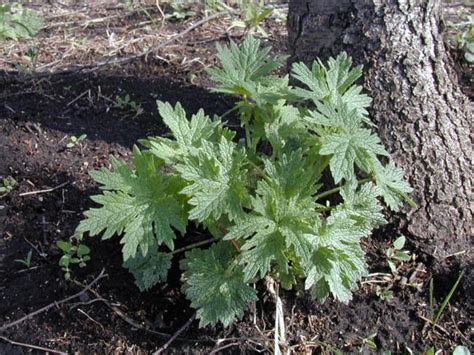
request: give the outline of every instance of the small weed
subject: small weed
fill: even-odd
[[[134,116],[131,118],[135,118],[139,116],[143,113],[143,109],[140,104],[139,104],[135,101],[131,99],[129,94],[124,95],[123,97],[118,95],[116,96],[115,105],[117,107],[124,110],[129,110],[133,115]]]
[[[177,2],[175,2],[170,4],[172,11],[172,12],[165,15],[166,20],[177,21],[183,20],[189,17],[192,17],[196,15],[196,12],[189,10],[189,9],[185,4]]]
[[[243,28],[251,33],[258,33],[264,37],[268,37],[268,34],[261,25],[266,18],[273,12],[273,7],[264,7],[264,1],[244,0],[241,4],[241,8],[243,19],[241,20],[234,20],[228,30],[235,27]]]
[[[32,250],[30,250],[27,255],[24,259],[15,259],[14,261],[18,263],[23,264],[27,268],[29,269],[32,265]]]
[[[59,261],[59,265],[65,273],[65,278],[70,279],[71,274],[72,270],[70,268],[71,265],[78,264],[81,268],[86,266],[86,264],[90,259],[90,248],[85,245],[80,243],[76,245],[69,241],[65,241],[61,240],[56,243],[58,247],[64,254]]]
[[[135,6],[134,1],[135,0],[122,0],[119,2],[123,3],[129,12],[133,11]]]
[[[380,299],[380,300],[389,302],[393,299],[394,295],[392,289],[391,291],[391,286],[383,287],[377,286],[376,289],[376,294]]]
[[[462,278],[464,274],[464,270],[463,270],[445,298],[442,303],[437,312],[435,317],[434,310],[434,296],[433,298],[434,285],[433,278],[430,279],[429,286],[429,306],[430,318],[433,324],[436,325],[442,316],[446,307],[450,301]]]
[[[450,37],[450,41],[452,45],[458,49],[463,51],[465,60],[470,63],[474,63],[474,15],[470,15],[469,19],[467,21],[455,24],[451,23],[450,22],[449,26],[455,29],[456,33]]]
[[[25,59],[26,64],[18,64],[16,65],[16,69],[21,72],[26,73],[30,72],[31,73],[35,73],[39,54],[39,50],[38,47],[29,47],[25,54],[23,56],[24,61]]]
[[[359,352],[363,352],[363,351],[368,349],[371,350],[376,350],[377,348],[377,346],[373,339],[377,336],[377,332],[373,333],[364,338],[361,338],[362,342],[359,349]]]
[[[386,249],[385,253],[387,257],[387,261],[390,269],[392,273],[396,273],[397,269],[397,263],[401,263],[410,260],[411,257],[408,251],[403,250],[406,240],[406,236],[400,235],[393,243],[393,247]]]
[[[81,142],[87,138],[87,134],[83,134],[79,136],[74,136],[74,135],[70,137],[66,147],[71,149],[77,147],[75,146],[81,145]]]
[[[0,40],[12,40],[27,39],[31,38],[39,32],[43,28],[44,24],[43,18],[41,16],[38,12],[25,8],[20,4],[14,4],[8,5],[0,5]]]
[[[0,180],[0,194],[4,194],[5,195],[11,192],[16,186],[18,184],[16,180],[13,178],[9,176]]]

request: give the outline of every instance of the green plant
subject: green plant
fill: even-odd
[[[86,266],[86,264],[90,259],[90,248],[84,244],[79,243],[74,244],[70,241],[61,240],[57,242],[57,246],[63,253],[63,254],[59,261],[59,265],[65,273],[65,278],[68,279],[70,278],[72,271],[69,266],[73,265],[78,264],[81,268]]]
[[[196,12],[194,11],[189,10],[188,6],[182,3],[178,2],[172,2],[170,5],[172,12],[165,14],[165,18],[169,20],[174,20],[179,21],[196,15]]]
[[[128,10],[126,11],[132,12],[135,8],[135,1],[133,0],[120,0],[120,3],[123,3],[125,8]]]
[[[115,102],[115,106],[121,109],[129,110],[133,114],[133,118],[137,117],[143,113],[143,110],[140,104],[139,104],[135,101],[131,99],[129,94],[124,95],[123,97],[118,95],[117,94]]]
[[[15,259],[14,261],[18,263],[22,264],[28,268],[29,269],[32,265],[32,250],[30,250],[27,255],[24,259]]]
[[[397,270],[397,263],[405,262],[410,260],[411,257],[408,251],[403,250],[406,240],[406,236],[400,235],[393,243],[393,247],[389,248],[385,251],[387,257],[387,261],[390,269],[394,274]]]
[[[0,5],[0,40],[10,39],[14,40],[31,38],[39,32],[43,28],[44,24],[43,19],[40,14],[32,10],[24,8],[21,4],[16,4],[8,5]]]
[[[83,134],[79,136],[74,136],[74,135],[70,137],[68,142],[66,145],[67,148],[74,148],[79,145],[81,145],[81,142],[87,138],[87,134]]]
[[[291,88],[288,75],[281,77],[270,74],[282,64],[283,59],[269,55],[271,48],[261,48],[259,40],[248,36],[239,47],[235,42],[228,47],[217,46],[220,66],[207,71],[218,86],[213,91],[240,96],[235,108],[239,114],[246,138],[236,141],[236,132],[227,128],[220,117],[209,118],[201,109],[189,119],[182,105],[158,102],[159,113],[174,138],[150,137],[141,141],[145,148],[133,147],[133,169],[124,161],[111,158],[112,170],[104,168],[89,173],[101,186],[103,193],[91,197],[99,206],[88,210],[76,230],[77,234],[101,235],[104,240],[120,234],[125,267],[134,274],[138,287],[143,290],[165,280],[173,257],[179,253],[174,248],[177,233],[184,235],[188,224],[193,223],[205,227],[214,238],[190,245],[181,262],[183,290],[197,312],[201,326],[222,322],[225,326],[243,314],[247,304],[257,298],[254,283],[269,276],[288,289],[305,279],[304,285],[316,299],[324,300],[331,294],[339,301],[348,302],[358,281],[367,271],[360,239],[370,234],[373,229],[385,223],[379,198],[383,199],[391,209],[397,210],[412,188],[403,179],[403,172],[392,162],[382,163],[378,156],[389,157],[376,134],[372,132],[367,110],[371,100],[354,82],[361,76],[362,67],[351,68],[352,61],[345,53],[330,59],[327,66],[316,60],[311,69],[301,63],[293,65],[292,76],[307,88]],[[326,170],[333,178],[322,179]],[[207,249],[196,247],[212,243]],[[304,105],[309,100],[312,107]]]
[[[451,43],[455,44],[455,47],[463,51],[465,60],[470,63],[474,63],[474,15],[470,15],[467,21],[456,24],[451,24],[449,25],[455,29],[455,34],[450,37]]]
[[[267,33],[261,25],[265,19],[271,15],[273,11],[273,8],[264,6],[264,0],[243,0],[240,7],[242,13],[243,19],[241,20],[234,20],[228,30],[234,27],[244,28],[252,33],[258,32],[262,37],[268,37]]]
[[[361,338],[362,343],[359,349],[359,352],[363,352],[367,350],[377,350],[377,346],[373,339],[377,336],[377,332],[373,333],[364,338]]]
[[[391,291],[391,286],[385,287],[377,286],[376,289],[376,294],[382,301],[386,301],[388,302],[392,300],[394,296],[392,289]]]
[[[35,73],[38,59],[39,55],[39,49],[36,47],[29,47],[26,52],[23,56],[23,58],[26,62],[26,64],[21,63],[16,65],[17,70],[21,72],[28,72]]]
[[[0,194],[7,194],[12,191],[18,185],[17,181],[13,178],[9,176],[0,180]]]
[[[433,297],[434,289],[434,285],[433,278],[430,279],[429,284],[429,306],[430,318],[433,324],[436,325],[442,316],[446,307],[450,301],[462,278],[464,274],[464,269],[458,277],[456,281],[443,301],[438,310],[435,317],[434,310],[434,295]]]
[[[206,13],[216,13],[225,9],[228,8],[224,1],[220,0],[206,0],[205,3],[205,9]]]

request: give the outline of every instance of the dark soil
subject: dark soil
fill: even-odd
[[[162,63],[140,62],[135,66],[131,66],[120,75],[120,70],[90,74],[57,74],[37,79],[10,72],[0,72],[0,179],[9,176],[19,182],[14,190],[0,198],[0,327],[44,306],[61,300],[81,290],[81,286],[66,280],[58,264],[61,254],[55,243],[72,235],[85,209],[93,205],[88,197],[99,190],[86,172],[109,164],[109,155],[128,160],[132,145],[140,138],[166,133],[156,110],[155,100],[180,101],[190,114],[202,108],[209,114],[223,114],[233,106],[232,98],[212,94],[201,86],[209,84],[199,76],[200,87],[189,84],[191,70],[181,71]],[[329,299],[324,305],[315,302],[302,290],[282,292],[290,349],[298,353],[329,352],[335,349],[357,352],[371,334],[378,349],[405,353],[410,349],[419,353],[432,346],[449,351],[457,344],[472,345],[473,265],[459,264],[457,256],[440,260],[426,254],[416,242],[408,238],[407,248],[415,257],[400,268],[394,277],[390,275],[384,252],[398,234],[395,222],[363,242],[372,275],[364,281],[348,306]],[[102,279],[92,288],[119,311],[114,311],[101,301],[92,302],[98,295],[88,292],[82,297],[38,315],[0,333],[0,354],[22,354],[30,351],[26,346],[12,346],[8,340],[69,352],[87,353],[142,354],[158,350],[170,337],[151,333],[145,329],[172,335],[195,313],[180,291],[178,260],[174,264],[168,282],[140,294],[131,276],[122,266],[121,249],[117,238],[104,242],[94,237],[85,241],[92,248],[92,259],[84,269],[74,269],[72,278],[86,285],[104,269],[108,277]],[[195,320],[172,345],[169,353],[210,353],[213,349],[230,345],[219,353],[252,353],[262,349],[271,350],[274,304],[262,285],[258,285],[261,296],[253,310],[249,310],[244,318],[225,329],[220,326],[200,329]],[[428,281],[433,276],[435,308],[439,307],[463,268],[465,276],[439,323],[439,328],[433,328],[424,318],[429,317]],[[115,96],[127,94],[143,107],[144,113],[134,119],[132,112],[114,107]],[[392,285],[394,299],[384,302],[375,294],[376,286]],[[206,237],[203,231],[191,230],[178,246]],[[87,134],[87,138],[73,149],[66,147],[71,135]],[[14,260],[25,258],[31,249],[33,253],[31,267],[27,268]],[[23,193],[51,189],[51,191],[27,195]],[[284,53],[284,45],[280,41],[276,50]],[[139,330],[123,318],[140,325]]]

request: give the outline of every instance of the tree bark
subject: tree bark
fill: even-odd
[[[440,257],[465,250],[471,245],[472,223],[471,195],[473,186],[472,165],[471,101],[461,93],[443,37],[443,26],[440,1],[402,0],[291,0],[289,9],[288,26],[291,61],[302,61],[309,63],[318,57],[324,59],[344,51],[351,55],[357,64],[364,64],[364,87],[374,99],[371,114],[382,140],[399,166],[403,167],[414,190],[413,196],[419,208],[404,208],[401,228],[421,240],[431,254]]]

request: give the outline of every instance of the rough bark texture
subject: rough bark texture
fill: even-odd
[[[325,59],[344,50],[352,56],[356,63],[364,64],[364,85],[374,99],[371,118],[377,123],[380,136],[398,164],[403,167],[411,184],[415,188],[414,197],[418,204],[418,209],[405,208],[405,227],[412,235],[421,239],[437,257],[464,250],[471,245],[472,228],[471,192],[473,187],[472,164],[471,102],[460,91],[443,39],[440,3],[436,1],[404,0],[315,0],[311,1],[293,0],[290,4],[288,23],[289,45],[292,51],[291,61],[311,62],[317,57]]]

